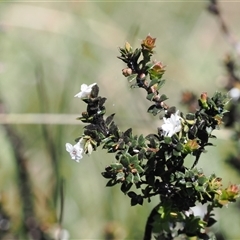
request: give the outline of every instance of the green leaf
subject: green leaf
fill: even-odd
[[[139,172],[137,173],[141,173],[145,171],[144,170],[140,165],[135,165],[135,169]]]
[[[107,187],[111,187],[117,184],[117,183],[116,179],[112,179],[108,181],[106,185]]]
[[[123,172],[118,172],[116,176],[116,180],[120,180],[124,179],[125,175]]]
[[[213,225],[218,221],[213,218],[211,216],[208,220],[207,227],[211,227]]]
[[[173,156],[177,156],[175,157],[181,156],[181,152],[177,151],[178,150],[173,149]]]
[[[99,92],[99,88],[97,84],[93,86],[92,89],[91,93],[91,97],[96,98],[97,97]]]
[[[135,80],[136,80],[137,76],[137,74],[133,74],[129,76],[128,75],[127,79],[129,83],[130,83]]]
[[[172,143],[172,139],[173,138],[166,136],[164,138],[164,143],[168,144]]]
[[[163,108],[159,106],[158,108],[155,104],[151,106],[150,106],[147,111],[148,112],[152,114],[154,115],[152,116],[155,116],[160,112],[164,109]]]
[[[154,64],[151,60],[150,62],[146,63],[146,65],[145,65],[147,68],[149,70],[155,66],[155,62]]]
[[[112,134],[117,138],[119,138],[119,130],[115,123],[113,122],[111,122],[109,129],[110,133]]]
[[[154,99],[155,94],[153,93],[149,93],[151,94],[148,94],[146,98],[150,101],[152,101],[153,97]]]
[[[147,186],[145,189],[142,189],[142,194],[143,192],[144,197],[147,197],[152,190],[152,187],[148,185]]]
[[[123,169],[123,165],[120,163],[113,163],[110,165],[112,169],[118,171]]]
[[[137,48],[134,52],[132,56],[132,58],[136,63],[141,54],[142,50],[143,49],[139,49]]]
[[[115,114],[116,113],[112,114],[111,115],[107,117],[105,121],[106,125],[109,125],[113,120]]]
[[[163,93],[160,97],[159,101],[163,102],[164,101],[168,99],[168,97],[164,94]]]
[[[134,183],[134,175],[132,173],[128,173],[130,174],[126,177],[127,182],[132,183]]]
[[[145,145],[145,139],[143,135],[141,134],[138,139],[138,143],[140,147],[146,146]]]
[[[159,83],[159,79],[155,79],[151,80],[151,81],[149,85],[150,88],[152,86]]]
[[[121,186],[121,190],[123,193],[127,193],[129,191],[133,184],[131,183],[124,182]]]
[[[138,173],[136,174],[135,174],[133,179],[134,183],[140,182],[141,180],[141,179]]]
[[[132,191],[127,194],[130,198],[134,198],[138,195],[134,192]]]
[[[130,128],[124,132],[124,136],[129,137],[129,138],[132,137],[132,128]]]
[[[176,150],[177,148],[177,151],[181,152],[184,148],[182,144],[179,142],[177,144]]]
[[[138,165],[139,161],[138,159],[138,155],[136,154],[132,156],[128,154],[129,164],[131,164]]]
[[[128,167],[130,163],[129,156],[126,156],[125,154],[120,157],[120,162],[124,167]]]
[[[166,80],[165,79],[161,79],[158,84],[158,89],[159,89],[165,84]]]
[[[189,114],[186,114],[186,120],[195,120],[195,114],[191,113],[187,113]]]
[[[110,172],[103,172],[101,173],[104,178],[110,179],[111,177],[111,180],[114,176],[114,174]]]

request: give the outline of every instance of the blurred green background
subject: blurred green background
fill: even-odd
[[[215,18],[206,11],[207,1],[190,2],[186,1],[173,2],[169,1],[147,2],[132,1],[100,2],[12,2],[0,2],[0,98],[8,114],[28,114],[19,116],[11,126],[20,137],[27,169],[34,194],[34,208],[42,229],[55,234],[61,206],[60,191],[54,192],[55,187],[64,181],[64,208],[61,226],[69,232],[71,239],[104,239],[104,232],[114,229],[119,239],[142,239],[145,223],[149,213],[156,204],[158,199],[150,203],[145,202],[143,206],[130,207],[129,198],[121,193],[118,186],[111,188],[104,187],[107,181],[100,174],[115,157],[101,150],[84,157],[79,164],[72,161],[65,149],[65,142],[73,143],[75,138],[82,134],[83,125],[74,118],[85,109],[85,104],[80,100],[73,97],[79,90],[81,84],[97,82],[100,88],[100,95],[107,97],[107,114],[116,113],[115,121],[123,131],[132,126],[134,134],[155,132],[162,122],[146,113],[149,103],[145,98],[143,90],[129,89],[126,79],[122,76],[121,69],[125,67],[123,63],[117,59],[119,47],[127,41],[134,47],[139,47],[141,42],[149,33],[157,39],[154,58],[163,62],[167,66],[165,77],[167,82],[162,90],[169,98],[168,105],[176,105],[182,112],[187,110],[179,104],[182,90],[190,90],[199,94],[205,90],[211,95],[220,88],[224,73],[221,60],[231,49],[222,35]],[[0,129],[0,183],[1,205],[10,218],[12,232],[18,232],[22,214],[19,190],[18,168],[14,156],[15,147],[10,141],[3,125]],[[208,175],[213,172],[222,177],[225,184],[240,182],[239,174],[225,163],[225,159],[234,148],[234,143],[230,141],[229,134],[224,131],[218,134],[219,139],[212,141],[217,147],[211,147],[201,160],[200,165]],[[240,219],[236,204],[217,212],[218,224],[214,226],[214,231],[222,231],[226,239],[240,239]],[[230,25],[234,33],[238,34],[240,3],[220,2],[224,17]],[[58,125],[47,115],[44,121],[49,124],[42,125],[40,117],[33,121],[29,118],[29,124],[22,124],[21,116],[25,119],[32,113],[66,114],[70,115],[57,115]]]

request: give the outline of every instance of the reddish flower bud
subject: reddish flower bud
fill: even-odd
[[[200,97],[200,101],[202,105],[202,106],[204,109],[208,109],[209,107],[207,101],[208,97],[206,92],[203,92]]]
[[[240,194],[240,189],[239,185],[234,184],[230,184],[229,187],[221,191],[223,192],[215,199],[222,205],[226,205],[230,202],[235,202],[236,200],[236,198],[238,198]]]
[[[154,43],[155,45],[156,38],[153,38],[149,35],[148,35],[145,40],[142,41],[141,45],[143,49],[148,49],[146,50],[153,51],[151,50],[155,47]]]
[[[233,184],[229,185],[229,186],[226,190],[227,194],[228,192],[229,197],[235,198],[239,196],[240,192],[240,190],[239,185]]]
[[[203,92],[201,95],[201,101],[206,102],[208,95],[207,97],[207,92]]]
[[[155,62],[155,64],[152,69],[156,72],[159,73],[165,72],[165,69],[163,69],[167,66],[165,66],[160,62]]]
[[[140,80],[145,80],[146,76],[144,73],[141,73],[139,77]]]
[[[122,69],[122,73],[125,77],[129,77],[128,76],[132,75],[132,69],[130,68],[124,68],[126,69]]]

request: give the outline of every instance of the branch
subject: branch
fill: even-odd
[[[240,45],[239,41],[237,41],[236,37],[232,34],[224,19],[220,10],[220,8],[217,0],[210,0],[210,5],[209,3],[207,10],[208,8],[209,12],[216,16],[217,19],[220,26],[220,28],[222,32],[225,36],[227,40],[234,50],[239,57],[240,57]]]

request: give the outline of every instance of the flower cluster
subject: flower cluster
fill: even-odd
[[[71,143],[66,143],[66,151],[69,152],[71,159],[76,160],[74,161],[79,162],[79,160],[83,158],[83,154],[87,152],[88,153],[90,154],[92,151],[92,146],[90,142],[89,144],[87,140],[86,142],[86,138],[80,137],[82,138],[78,139],[76,144],[75,145],[69,144]],[[97,85],[94,83],[90,85],[82,84],[80,89],[82,90],[74,96],[82,99],[87,99],[90,97],[92,90],[93,86]]]

